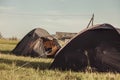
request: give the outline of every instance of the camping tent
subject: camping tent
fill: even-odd
[[[55,38],[53,38],[46,30],[39,28],[35,28],[37,29],[34,29],[31,31],[20,41],[12,52],[17,55],[29,56],[34,57],[53,57],[57,51],[59,48],[60,50],[60,46]]]
[[[56,53],[56,55],[55,59],[52,64],[51,63],[50,69],[54,69],[57,68],[63,70],[69,70],[79,71],[83,71],[89,66],[93,69],[97,71],[111,71],[120,72],[120,29],[114,28],[112,25],[108,24],[102,24],[98,25],[92,26],[86,29],[79,33],[72,39],[62,48]]]

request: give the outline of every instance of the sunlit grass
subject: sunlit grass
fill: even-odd
[[[16,45],[19,41],[17,40],[10,40],[4,39],[0,39],[0,52],[5,53],[9,53],[14,49]]]
[[[0,39],[0,44],[11,44],[15,45],[20,41],[18,40],[12,40],[4,39]]]

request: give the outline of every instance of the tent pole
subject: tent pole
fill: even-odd
[[[94,13],[92,16],[92,27],[94,24]]]
[[[87,26],[87,29],[90,25],[91,23],[93,27],[94,15],[93,13],[92,17],[89,22]]]

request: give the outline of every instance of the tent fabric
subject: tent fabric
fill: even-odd
[[[31,31],[19,42],[15,48],[16,49],[13,49],[12,53],[18,55],[26,56],[37,57],[49,57],[49,56],[53,57],[57,51],[60,47],[60,46],[55,38],[53,38],[46,30],[39,28],[35,28],[37,29],[34,29]],[[46,42],[48,42],[48,44],[46,46],[49,46],[49,50],[52,50],[52,46],[53,47],[57,47],[53,54],[52,55],[48,55],[50,52],[49,53],[47,49],[44,44]],[[50,43],[49,42],[52,42],[52,44]],[[50,51],[52,52],[54,51]]]
[[[97,71],[107,71],[120,72],[120,29],[116,28],[109,24],[102,24],[98,25],[95,25],[88,28],[84,30],[79,33],[72,39],[62,48],[56,53],[56,55],[55,59],[52,64],[51,63],[50,69],[54,69],[57,68],[63,70],[69,70],[79,71],[83,71],[89,66]]]

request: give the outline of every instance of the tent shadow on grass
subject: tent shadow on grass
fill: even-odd
[[[4,63],[10,65],[12,65],[14,62],[15,66],[23,68],[30,68],[43,70],[48,69],[51,63],[47,62],[37,62],[39,61],[35,62],[29,61],[15,60],[7,59],[0,58],[0,63]],[[28,64],[27,65],[27,63],[28,63]],[[26,64],[26,65],[25,66],[25,64]],[[24,65],[24,66],[23,67],[23,65]]]
[[[12,54],[10,50],[1,50],[0,52],[3,54]]]

